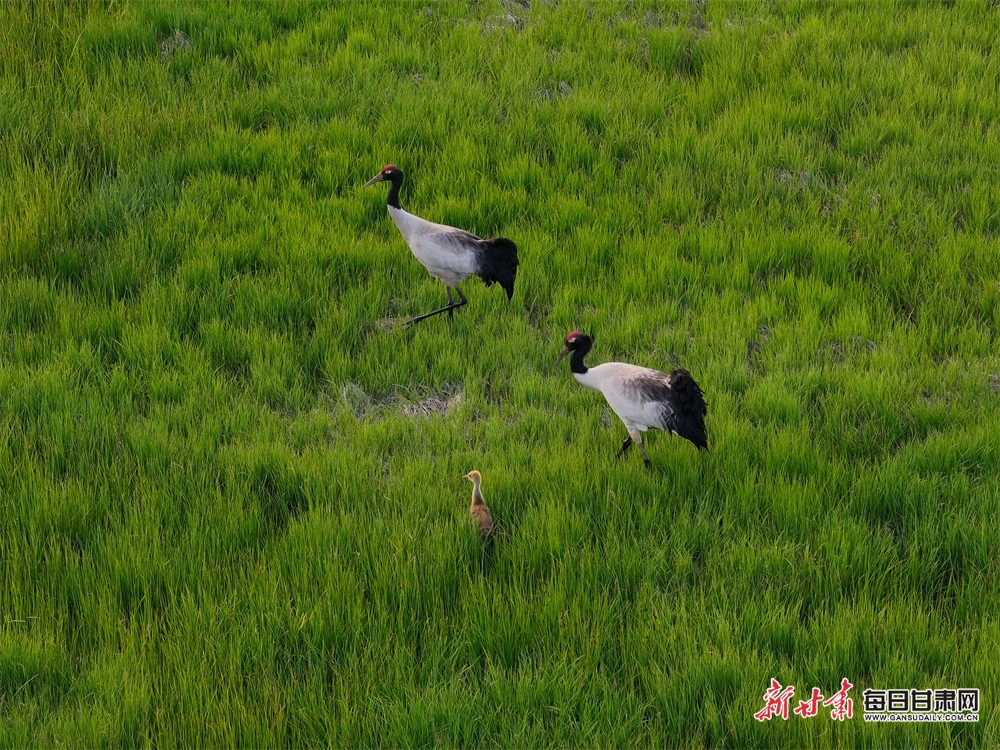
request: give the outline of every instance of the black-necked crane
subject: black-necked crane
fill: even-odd
[[[482,478],[480,472],[476,470],[472,470],[463,477],[473,483],[472,499],[469,512],[471,521],[483,537],[488,537],[492,534],[494,527],[493,517],[490,510],[486,504],[481,489]]]
[[[473,275],[481,277],[487,287],[497,282],[506,291],[509,301],[512,297],[518,260],[516,244],[507,238],[483,239],[464,230],[428,221],[407,212],[400,207],[399,193],[404,177],[403,171],[390,163],[364,186],[387,180],[391,185],[387,199],[388,212],[414,255],[430,274],[445,284],[449,305],[410,319],[408,326],[443,312],[448,312],[451,318],[455,309],[466,304],[467,300],[458,285]],[[452,297],[452,289],[457,293],[459,301],[455,302]]]
[[[624,363],[610,362],[588,368],[583,361],[594,344],[590,336],[574,331],[566,336],[563,349],[556,362],[572,352],[570,363],[572,373],[578,382],[603,394],[612,409],[625,425],[628,434],[617,455],[621,457],[634,442],[639,444],[647,468],[651,465],[642,443],[642,433],[650,429],[666,430],[690,441],[699,449],[707,449],[707,439],[704,421],[706,406],[701,389],[687,370],[677,368],[668,375],[659,371]]]

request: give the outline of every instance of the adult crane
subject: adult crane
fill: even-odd
[[[449,305],[410,319],[408,326],[447,311],[452,318],[455,309],[467,304],[467,300],[458,285],[473,275],[480,277],[487,287],[497,282],[506,291],[509,301],[513,294],[516,271],[518,265],[517,246],[508,238],[483,239],[464,230],[428,221],[402,210],[399,200],[399,192],[404,180],[404,172],[391,163],[364,185],[367,186],[386,180],[390,185],[387,201],[388,212],[416,258],[431,275],[444,283]],[[458,303],[453,300],[452,289],[458,294]]]
[[[655,370],[624,363],[610,362],[587,368],[584,359],[594,344],[590,336],[574,331],[566,336],[563,349],[555,363],[572,353],[570,361],[571,371],[578,382],[603,394],[612,409],[625,425],[628,434],[617,455],[621,457],[635,441],[640,447],[646,467],[650,468],[650,461],[643,445],[641,434],[651,428],[666,430],[690,441],[699,449],[707,449],[707,439],[704,421],[706,406],[701,389],[687,370],[677,369],[668,374]]]

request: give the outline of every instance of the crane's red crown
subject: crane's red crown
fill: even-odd
[[[388,164],[383,168],[382,173],[384,174],[394,170],[397,170],[398,168],[396,165],[392,164]]]
[[[573,331],[566,336],[565,341],[567,345],[575,342],[579,338],[583,336],[583,334],[577,331]]]

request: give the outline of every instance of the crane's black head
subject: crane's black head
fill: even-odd
[[[365,183],[365,188],[378,182],[384,182],[388,181],[392,186],[389,190],[389,196],[385,202],[394,208],[400,208],[399,201],[399,189],[403,182],[403,170],[398,167],[394,164],[386,164],[379,173]]]
[[[572,352],[578,350],[589,351],[593,344],[593,340],[591,336],[575,331],[570,333],[565,337],[564,344],[564,349],[566,353]]]
[[[366,187],[378,182],[384,181],[397,182],[402,182],[403,178],[403,171],[393,164],[389,164],[384,167],[380,173],[375,176],[365,184]]]
[[[389,164],[384,167],[381,172],[365,183],[365,187],[369,186],[378,182],[389,181],[391,185],[387,200],[387,204],[396,208],[400,208],[398,197],[400,188],[402,184],[404,175],[402,170],[393,164]]]
[[[587,370],[583,363],[583,359],[593,346],[593,340],[590,336],[576,331],[570,333],[565,337],[564,346],[553,367],[568,354],[573,353],[571,360],[571,369],[574,373],[585,374]]]

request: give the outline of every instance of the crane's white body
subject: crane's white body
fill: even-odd
[[[476,236],[463,230],[425,220],[393,206],[388,206],[388,212],[413,254],[432,276],[442,281],[446,286],[453,288],[476,273],[478,268]]]
[[[586,373],[572,373],[579,383],[602,393],[613,410],[626,426],[629,436],[637,442],[642,443],[639,434],[650,429],[668,429],[666,415],[672,410],[666,402],[651,398],[647,395],[650,385],[670,388],[670,377],[659,371],[625,363],[610,362],[588,368]]]

